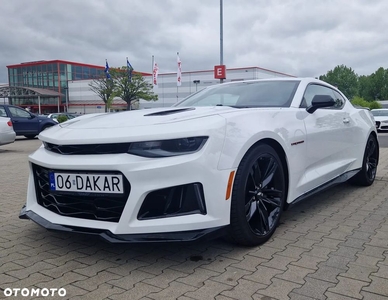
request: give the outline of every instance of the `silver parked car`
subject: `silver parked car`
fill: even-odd
[[[0,145],[3,145],[13,143],[15,140],[16,134],[13,128],[13,125],[10,118],[6,117],[2,117],[0,114]],[[1,115],[1,110],[0,113]]]
[[[387,131],[388,129],[388,109],[372,109],[371,112],[373,115],[376,123],[376,127],[378,131]]]

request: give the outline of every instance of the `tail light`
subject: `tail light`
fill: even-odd
[[[12,127],[13,125],[11,121],[8,121],[7,124],[8,126]]]

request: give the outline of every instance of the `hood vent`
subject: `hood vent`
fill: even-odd
[[[174,114],[179,113],[186,111],[195,110],[194,106],[189,108],[186,108],[171,110],[162,111],[148,114],[144,115],[145,116],[162,116]]]

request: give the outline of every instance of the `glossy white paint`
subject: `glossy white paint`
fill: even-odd
[[[346,172],[360,168],[367,139],[375,127],[373,119],[366,110],[354,108],[347,99],[342,109],[319,109],[311,114],[300,106],[306,87],[310,84],[319,84],[334,90],[336,88],[314,79],[290,79],[301,81],[289,107],[261,108],[236,108],[224,106],[200,107],[173,114],[148,116],[153,113],[179,109],[179,107],[132,111],[110,114],[99,114],[82,116],[53,127],[41,133],[39,137],[42,141],[63,145],[150,141],[199,136],[209,136],[208,140],[201,150],[192,154],[163,158],[146,158],[128,154],[88,155],[62,155],[50,152],[42,147],[29,156],[30,162],[52,169],[67,170],[121,171],[131,184],[132,190],[119,223],[87,220],[60,216],[38,205],[36,201],[33,179],[31,172],[28,188],[26,210],[31,210],[52,223],[110,230],[113,234],[124,234],[183,231],[216,227],[229,224],[230,214],[230,200],[225,200],[226,188],[230,172],[237,170],[241,160],[247,151],[258,142],[276,143],[284,154],[289,175],[288,182],[289,188],[287,202],[290,203],[302,195]],[[139,221],[136,216],[145,197],[150,191],[193,182],[203,183],[207,212],[206,216],[197,214],[177,217]]]
[[[9,124],[13,125],[12,124],[12,122],[10,123],[10,118],[6,117],[0,117],[0,145],[3,145],[13,143],[15,140],[16,134],[12,126],[9,126]]]

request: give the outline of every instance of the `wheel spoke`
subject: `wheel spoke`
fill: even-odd
[[[376,173],[376,165],[369,162],[367,166],[367,172],[369,179],[373,179]]]
[[[265,187],[271,182],[273,178],[278,167],[278,165],[276,161],[271,157],[269,160],[268,165],[264,173],[264,178],[262,182],[262,186]]]
[[[280,207],[281,203],[281,199],[279,198],[269,198],[264,196],[264,197],[261,198],[262,201],[266,203],[270,204],[276,207]]]
[[[257,200],[256,202],[254,196],[245,206],[246,217],[248,222],[252,219],[252,217],[256,214],[258,209],[257,204]]]
[[[261,173],[258,164],[257,160],[256,162],[252,167],[249,174],[251,179],[253,183],[255,188],[259,186],[261,178]]]
[[[376,159],[372,159],[372,157],[369,161],[369,167],[375,169],[377,166],[377,160]]]
[[[368,149],[367,154],[368,158],[369,158],[373,157],[375,153],[376,147],[375,143],[371,141],[368,146]]]
[[[261,227],[261,231],[263,234],[269,231],[270,230],[268,216],[268,212],[266,208],[263,203],[260,203],[259,210],[260,218],[262,226]]]
[[[253,201],[255,201],[255,196],[251,197],[245,205],[245,212],[248,212],[250,209],[250,207]]]
[[[276,197],[281,198],[283,192],[282,191],[277,189],[272,188],[270,189],[264,189],[263,188],[262,193],[265,195],[269,197]]]

